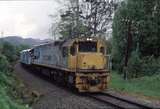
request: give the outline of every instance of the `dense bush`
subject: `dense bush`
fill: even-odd
[[[13,93],[17,86],[16,85],[16,81],[14,77],[13,78],[13,73],[11,72],[11,68],[12,64],[10,63],[14,63],[17,60],[19,56],[18,55],[20,51],[26,47],[29,47],[27,46],[14,46],[7,42],[2,42],[4,43],[0,43],[0,109],[26,109],[25,106],[21,105],[22,102],[16,102],[16,100],[12,100],[14,99],[11,97],[15,96],[17,96],[13,94]]]
[[[12,86],[15,82],[14,78],[10,75],[9,76],[9,72],[4,72],[0,71],[0,109],[28,109],[20,103],[23,103],[21,102],[16,102],[16,100],[14,100],[11,96],[11,91],[13,94],[12,90],[13,92],[13,86]]]
[[[7,60],[6,56],[5,56],[1,54],[0,55],[0,71],[7,71],[9,66],[8,60]]]
[[[160,74],[160,56],[159,58],[155,58],[152,56],[148,57],[143,57],[141,66],[143,74],[143,75],[147,75],[150,76],[156,74]]]
[[[129,78],[135,78],[140,76],[141,74],[141,68],[142,66],[141,65],[142,63],[140,58],[139,57],[138,53],[135,51],[133,51],[130,58],[129,59],[128,64],[127,71],[129,74],[128,73]]]
[[[15,46],[14,46],[7,42],[3,42],[3,45],[2,54],[6,56],[9,62],[13,62],[17,60],[16,50]]]
[[[145,75],[150,76],[157,74],[160,74],[160,58],[158,59],[154,58],[153,56],[145,57],[144,56],[141,60],[139,57],[135,52],[133,52],[129,60],[127,70],[129,79],[130,78],[135,78],[145,76]]]
[[[17,103],[13,100],[12,99],[10,96],[9,91],[12,91],[13,86],[13,82],[14,84],[15,82],[14,78],[13,78],[9,68],[9,64],[7,60],[6,56],[5,56],[1,54],[0,55],[0,109],[25,109],[25,107]]]
[[[12,63],[18,60],[20,52],[20,51],[28,48],[31,46],[25,45],[21,45],[17,46],[13,45],[8,42],[4,42],[6,41],[0,43],[0,53],[4,55],[10,63]]]

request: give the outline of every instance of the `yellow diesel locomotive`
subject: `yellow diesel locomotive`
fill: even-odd
[[[82,38],[78,38],[63,40],[59,40],[49,43],[39,45],[32,48],[28,50],[25,50],[21,52],[21,63],[30,66],[40,70],[38,71],[50,77],[57,82],[60,83],[64,84],[70,87],[75,87],[73,88],[78,89],[79,92],[100,92],[107,88],[110,76],[109,73],[110,73],[109,64],[109,57],[106,52],[106,44],[104,40],[99,38],[91,37],[86,37]]]

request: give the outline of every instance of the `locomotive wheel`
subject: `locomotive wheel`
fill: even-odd
[[[54,81],[54,73],[51,69],[50,73],[50,77],[51,81]]]

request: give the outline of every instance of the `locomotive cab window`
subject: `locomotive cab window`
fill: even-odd
[[[79,52],[97,52],[97,42],[91,42],[88,41],[84,42],[79,42]]]
[[[62,49],[62,53],[63,57],[67,57],[68,53],[68,48],[67,47],[63,47]]]
[[[100,47],[100,52],[103,54],[105,54],[105,48],[104,47]]]
[[[74,45],[73,46],[72,45],[70,49],[70,53],[73,57],[76,53],[76,46]]]

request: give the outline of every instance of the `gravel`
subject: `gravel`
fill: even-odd
[[[20,64],[16,64],[18,65],[15,65],[15,72],[18,78],[22,80],[28,89],[31,90],[36,93],[37,96],[38,94],[38,100],[34,103],[33,103],[31,107],[34,109],[115,109],[109,105],[102,103],[87,97],[86,96],[74,93],[71,91],[65,88],[58,86],[53,83],[43,79],[33,74],[33,72],[25,70]],[[36,73],[38,73],[37,71]]]

